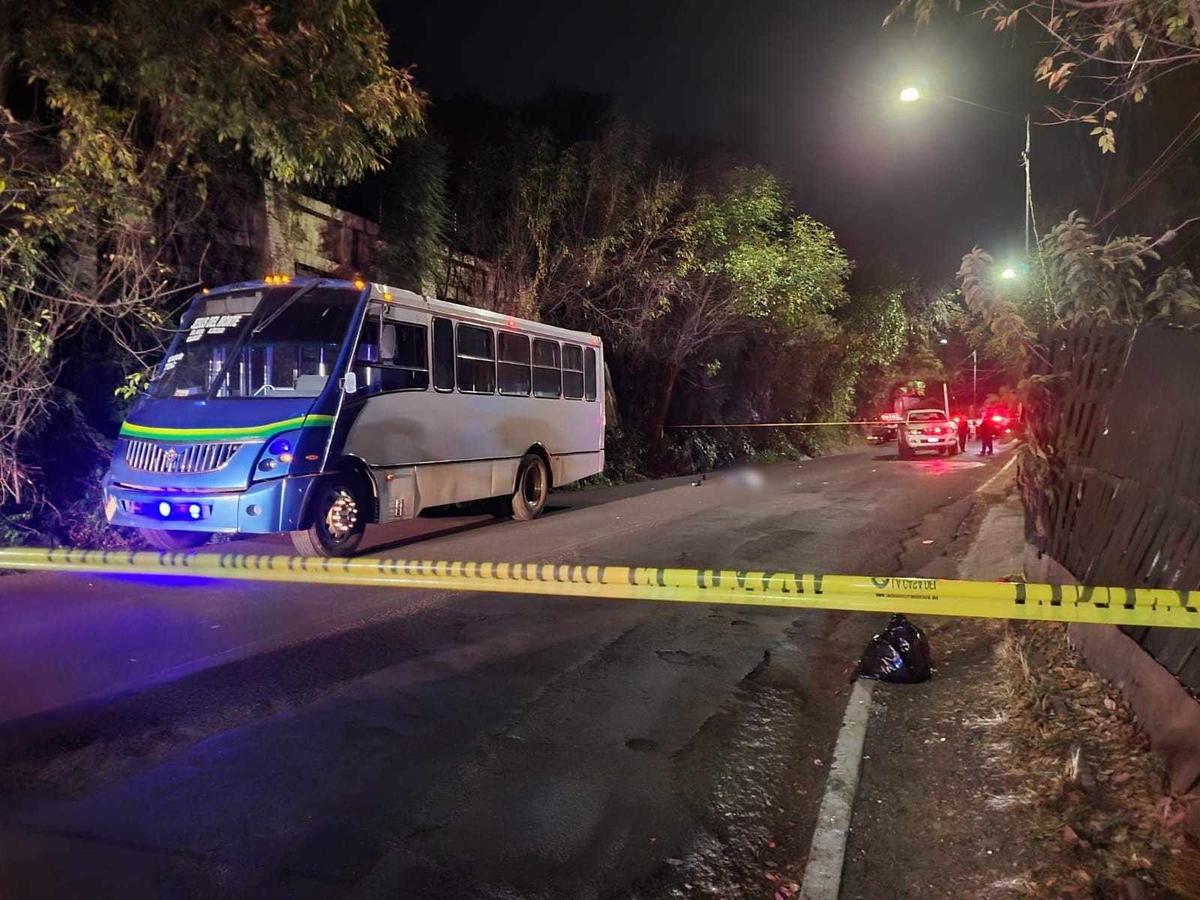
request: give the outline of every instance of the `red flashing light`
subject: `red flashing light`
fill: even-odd
[[[1005,417],[998,415],[993,415],[991,418],[993,422],[997,423],[1001,423],[1005,421]]]

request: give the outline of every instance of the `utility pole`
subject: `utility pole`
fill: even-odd
[[[972,351],[973,368],[972,391],[972,413],[977,415],[977,350]]]
[[[1031,141],[1031,122],[1030,115],[1026,114],[1025,119],[1025,140],[1024,149],[1021,156],[1025,179],[1025,215],[1024,228],[1025,250],[1026,259],[1029,258],[1031,246],[1031,224],[1036,237],[1036,225],[1034,221],[1034,212],[1032,194],[1030,163]]]

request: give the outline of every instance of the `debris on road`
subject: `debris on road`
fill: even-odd
[[[930,649],[924,632],[902,615],[893,616],[886,628],[873,637],[862,657],[858,670],[858,676],[893,683],[918,683],[928,680],[933,672]]]

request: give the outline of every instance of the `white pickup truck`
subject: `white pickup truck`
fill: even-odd
[[[944,411],[939,409],[922,409],[908,411],[898,430],[898,450],[901,459],[910,459],[919,451],[933,450],[942,455],[958,453],[957,429],[954,422],[950,421]]]

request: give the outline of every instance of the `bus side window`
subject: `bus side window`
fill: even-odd
[[[385,325],[382,343],[383,367],[382,372],[383,390],[427,390],[429,383],[426,328],[420,325],[401,323]]]
[[[452,391],[455,386],[455,349],[453,323],[448,319],[439,317],[433,319],[433,381],[435,389],[439,391]]]
[[[495,391],[495,374],[494,333],[489,329],[459,323],[457,327],[457,384],[460,392],[489,394]]]
[[[500,393],[506,395],[529,396],[531,387],[530,346],[528,336],[504,332],[498,334],[498,381]]]
[[[585,348],[585,366],[584,370],[585,390],[585,399],[589,401],[595,401],[597,397],[597,356],[594,348]]]
[[[582,399],[584,395],[584,378],[583,349],[578,345],[564,344],[562,349],[563,369],[563,394],[566,399]]]
[[[359,345],[355,370],[360,382],[360,390],[365,389],[367,393],[398,391],[426,390],[429,383],[426,328],[420,325],[388,322],[380,325],[372,324],[370,337],[378,340],[365,341]]]
[[[533,391],[535,396],[545,398],[559,398],[562,393],[562,378],[560,366],[560,348],[557,342],[540,339],[533,339]]]

